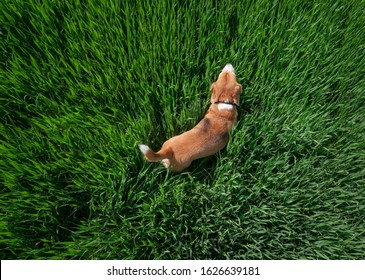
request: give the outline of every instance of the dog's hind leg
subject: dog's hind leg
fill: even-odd
[[[160,151],[156,153],[153,151],[146,145],[141,144],[140,146],[139,144],[139,148],[144,155],[144,156],[148,161],[153,162],[161,161],[165,168],[167,168],[169,167],[171,163],[170,158],[171,160],[171,152],[165,149],[161,149]]]

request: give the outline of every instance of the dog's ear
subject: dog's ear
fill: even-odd
[[[233,102],[238,105],[240,105],[240,95],[242,91],[242,86],[239,84],[238,83],[235,87],[235,96],[233,98]]]
[[[211,104],[217,103],[215,102],[218,102],[218,98],[217,93],[216,95],[214,88],[215,90],[215,83],[212,83],[211,88],[210,86],[211,96],[211,100],[210,98]]]

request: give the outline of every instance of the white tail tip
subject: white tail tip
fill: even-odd
[[[143,154],[147,154],[147,153],[150,149],[147,145],[141,144],[140,143],[139,148]]]

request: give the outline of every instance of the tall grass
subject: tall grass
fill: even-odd
[[[6,259],[365,259],[365,30],[365,1],[138,1],[23,1],[17,0],[0,2],[0,233],[0,258]],[[191,128],[203,115],[209,104],[209,87],[227,61],[233,64],[239,82],[244,86],[239,121],[226,148],[216,156],[194,162],[187,170],[179,174],[172,174],[159,165],[145,162],[138,149],[138,144],[145,143],[157,150],[166,139]]]

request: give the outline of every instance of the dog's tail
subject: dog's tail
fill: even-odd
[[[146,145],[141,144],[140,146],[139,144],[139,148],[144,155],[144,156],[148,161],[153,162],[162,161],[163,164],[165,168],[167,168],[169,167],[171,163],[169,157],[170,156],[166,153],[162,153],[164,152],[160,151],[156,153],[154,152]]]

